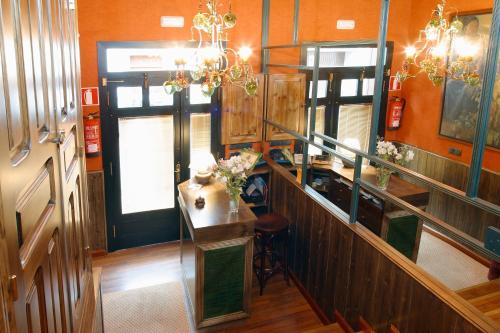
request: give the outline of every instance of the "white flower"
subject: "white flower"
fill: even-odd
[[[395,157],[396,160],[400,160],[404,157],[399,153],[398,152],[395,156]]]
[[[406,155],[405,158],[406,161],[408,162],[412,160],[413,160],[414,156],[414,152],[410,150],[409,150]]]

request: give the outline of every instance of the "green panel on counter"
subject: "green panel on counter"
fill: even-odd
[[[238,312],[243,310],[244,287],[245,249],[245,245],[239,245],[219,249],[209,250],[204,253],[204,299],[203,303],[204,311],[204,319],[212,318],[227,314]]]
[[[407,257],[411,259],[412,257],[414,247],[417,233],[418,224],[419,220],[417,216],[411,215],[396,217],[390,219],[388,231],[387,236],[387,242],[396,249]]]

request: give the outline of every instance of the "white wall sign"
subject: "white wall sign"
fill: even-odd
[[[184,27],[184,17],[180,16],[162,16],[161,19],[161,27],[167,27],[180,28]]]
[[[342,30],[351,30],[355,28],[355,21],[353,20],[337,20],[337,29]]]

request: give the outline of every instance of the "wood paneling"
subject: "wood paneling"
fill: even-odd
[[[89,205],[89,243],[91,250],[95,251],[102,250],[107,250],[107,248],[105,206],[104,181],[104,173],[101,171],[97,172],[91,172],[87,173],[87,181]]]
[[[266,119],[273,121],[283,126],[288,129],[302,134],[304,129],[305,115],[305,102],[306,80],[305,74],[268,74],[266,78]],[[295,139],[292,136],[274,127],[268,125],[266,128],[266,141],[279,140],[286,140]]]
[[[291,248],[290,267],[313,298],[329,318],[333,320],[333,310],[338,309],[351,324],[355,323],[360,315],[373,325],[375,330],[387,330],[390,324],[395,324],[404,332],[497,332],[498,328],[494,323],[446,287],[429,276],[390,246],[359,224],[349,225],[346,215],[331,206],[328,201],[312,190],[308,191],[303,190],[290,173],[278,165],[271,163],[272,167],[271,204],[273,211],[279,213],[288,218],[291,224]]]
[[[500,229],[500,217],[489,214],[435,190],[430,189],[430,199],[426,211],[441,219],[450,225],[468,234],[473,237],[482,241],[484,240],[485,232],[488,226],[494,226]],[[458,189],[464,191],[466,187],[467,178],[469,167],[466,165],[412,146],[407,146],[415,152],[415,158],[408,166],[408,168],[426,176]],[[479,193],[479,197],[495,204],[500,205],[500,174],[483,169],[480,179]],[[414,182],[414,180],[408,179],[410,181]]]
[[[264,88],[265,84],[264,79],[264,75],[258,73],[256,77],[259,83],[259,87],[256,96],[249,96],[242,87],[234,85],[225,85],[222,92],[221,135],[221,144],[225,145],[230,144],[249,143],[262,141],[264,102]]]

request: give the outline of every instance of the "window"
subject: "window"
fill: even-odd
[[[317,98],[325,98],[327,97],[328,81],[326,80],[318,80]],[[312,81],[309,81],[309,97],[311,100],[312,96]]]
[[[369,78],[371,79],[364,78],[366,79],[363,79],[362,96],[373,96],[374,92],[375,80],[374,78]]]
[[[324,106],[318,106],[316,109],[316,113],[315,132],[322,134],[326,133],[325,132],[325,113],[326,107]],[[309,147],[309,155],[322,155],[322,150],[318,148],[311,145]],[[308,122],[307,131],[309,137],[310,129],[310,122],[309,124],[310,114],[311,109],[309,106],[308,111]],[[319,144],[323,144],[323,140],[319,138],[315,137],[314,142]]]
[[[149,98],[150,106],[170,106],[174,105],[173,94],[167,94],[164,89],[163,86],[150,86],[149,89]]]
[[[350,97],[357,96],[358,94],[358,79],[344,79],[342,80],[341,81],[341,87],[340,96],[343,97]]]
[[[196,48],[170,48],[157,49],[153,48],[110,48],[106,50],[107,54],[107,72],[111,73],[115,72],[171,71],[175,71],[177,67],[174,60],[180,55],[187,60],[185,67],[188,70],[193,69],[195,64],[194,60],[196,55]]]
[[[320,48],[320,62],[319,66],[322,68],[345,67],[360,67],[375,66],[377,57],[377,47],[353,47],[349,48]],[[314,67],[314,48],[307,48],[307,66]]]
[[[156,116],[154,117],[120,118],[118,122],[119,136],[119,149],[121,196],[122,214],[126,214],[171,208],[175,207],[174,160],[174,121],[173,116]]]
[[[208,113],[201,113],[197,114],[191,114],[190,119],[190,162],[194,161],[197,157],[207,153],[211,153],[211,115]],[[197,170],[190,169],[190,176],[193,177]]]
[[[189,95],[190,103],[191,105],[204,104],[211,104],[211,98],[209,95],[208,97],[203,95],[202,92],[201,88],[201,84],[191,84],[189,88]]]
[[[117,108],[125,108],[142,107],[142,87],[137,86],[135,87],[117,87]]]
[[[372,104],[348,104],[339,106],[339,114],[337,138],[340,142],[344,143],[354,148],[358,148],[363,151],[368,151],[372,108]]]

